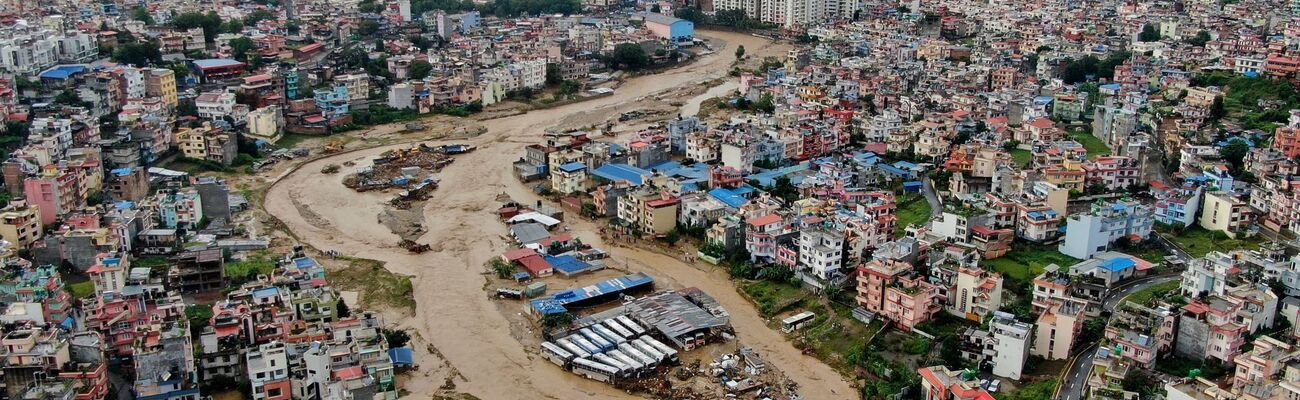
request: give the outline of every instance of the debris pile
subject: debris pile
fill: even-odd
[[[359,192],[374,190],[380,190],[397,187],[406,187],[416,182],[428,182],[422,176],[438,170],[453,162],[448,149],[454,146],[455,151],[464,152],[465,147],[471,147],[462,145],[444,146],[430,146],[422,144],[410,148],[390,150],[373,159],[373,166],[362,168],[345,178],[344,185]]]

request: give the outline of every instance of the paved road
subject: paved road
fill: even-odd
[[[929,177],[922,177],[923,187],[922,192],[930,206],[931,210],[931,217],[937,217],[942,213],[943,209],[942,204],[938,197]]]
[[[1066,371],[1066,376],[1059,393],[1059,399],[1066,400],[1083,400],[1082,392],[1087,381],[1090,371],[1096,343],[1092,343],[1079,355]],[[1103,310],[1107,312],[1113,312],[1123,299],[1134,293],[1156,285],[1180,279],[1180,274],[1167,274],[1141,278],[1128,283],[1117,290],[1108,293],[1103,302]],[[1185,254],[1175,248],[1170,249],[1183,258]]]

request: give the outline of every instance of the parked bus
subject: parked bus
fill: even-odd
[[[634,339],[636,335],[632,331],[616,321],[616,320],[611,318],[606,320],[602,321],[602,325],[618,334],[628,340]]]
[[[629,342],[645,354],[655,359],[659,363],[666,362],[667,355],[656,348],[652,345],[645,341],[646,337],[642,337]]]
[[[591,327],[594,332],[600,335],[611,342],[616,345],[623,344],[621,343],[626,342],[626,338],[618,334],[612,330],[607,328],[602,325],[596,324]]]
[[[572,371],[576,374],[595,380],[603,382],[609,382],[615,378],[620,372],[617,368],[586,358],[575,358],[572,364]]]
[[[576,345],[580,347],[586,352],[590,354],[598,354],[604,350],[592,343],[581,335],[572,335],[566,338]]]
[[[643,364],[638,360],[616,349],[612,349],[605,354],[622,362],[627,365],[639,375],[640,372],[646,369],[647,365]]]
[[[789,333],[800,328],[805,324],[809,323],[815,319],[816,314],[810,311],[805,311],[782,320],[782,332]]]
[[[630,374],[633,368],[625,363],[610,356],[605,354],[593,354],[593,359],[599,362],[610,366],[618,370],[618,376],[626,376]]]
[[[647,342],[658,350],[666,355],[669,362],[675,363],[679,361],[678,356],[678,352],[674,349],[651,337],[645,337]]]
[[[629,342],[624,342],[619,348],[620,351],[629,356],[637,360],[651,368],[659,361],[642,352]]]
[[[586,358],[590,356],[590,353],[584,350],[582,347],[575,344],[566,337],[566,338],[557,339],[556,344],[573,354],[577,358]]]
[[[575,358],[574,354],[551,342],[543,342],[541,345],[542,353],[543,357],[562,367],[566,366]]]
[[[622,324],[632,331],[635,336],[641,336],[645,334],[646,330],[637,323],[630,318],[624,315],[621,315],[617,317],[618,322]]]
[[[615,345],[588,328],[584,328],[579,331],[579,333],[591,342],[599,347],[601,351],[607,351]]]

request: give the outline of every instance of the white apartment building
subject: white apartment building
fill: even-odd
[[[350,103],[355,103],[367,101],[370,90],[368,74],[362,73],[338,75],[334,77],[335,84],[346,86],[348,91]]]
[[[868,142],[878,143],[885,142],[888,137],[902,130],[903,126],[902,118],[895,112],[891,110],[886,111],[871,118],[869,126],[866,132],[866,136],[865,140]]]
[[[246,367],[248,380],[252,386],[252,396],[254,400],[259,400],[281,398],[291,394],[291,390],[289,382],[289,363],[284,345],[278,341],[259,345],[257,349],[246,354]]]
[[[234,117],[236,105],[236,98],[233,93],[225,92],[206,92],[201,94],[196,98],[195,102],[198,114],[202,118],[213,120],[220,120],[226,116],[230,116]]]
[[[832,280],[842,275],[841,270],[843,255],[844,234],[824,229],[807,229],[800,232],[799,241],[798,266],[801,271],[805,271],[821,280],[826,281]]]
[[[274,143],[280,139],[281,135],[281,128],[283,125],[283,117],[279,105],[270,105],[253,111],[248,114],[248,123],[247,127],[249,135],[255,138],[265,140],[270,143]]]
[[[1033,324],[1016,321],[1013,315],[1002,312],[995,312],[989,326],[994,343],[993,348],[995,353],[992,360],[993,374],[999,376],[1015,380],[1021,379],[1021,373],[1030,351],[1030,347],[1033,334]]]
[[[1059,251],[1069,256],[1080,259],[1088,259],[1094,254],[1108,249],[1111,243],[1125,237],[1145,239],[1151,234],[1154,221],[1154,212],[1150,206],[1131,201],[1118,201],[1110,203],[1095,203],[1090,212],[1073,215],[1068,221],[1065,237],[1059,247]]]

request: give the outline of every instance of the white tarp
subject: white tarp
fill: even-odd
[[[561,221],[546,215],[536,212],[529,212],[517,215],[509,219],[508,222],[512,224],[523,222],[534,222],[542,224],[549,228],[557,225],[561,223]]]

